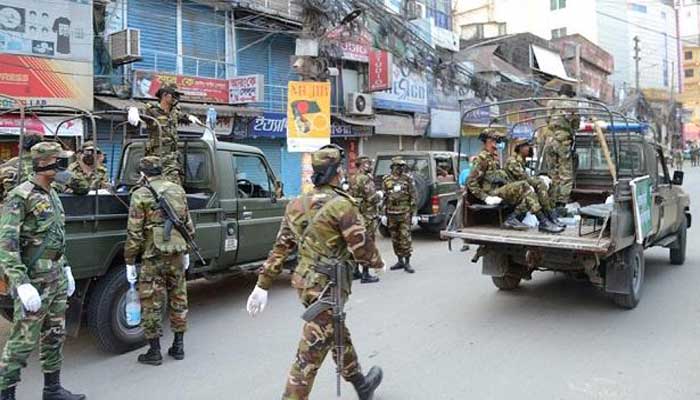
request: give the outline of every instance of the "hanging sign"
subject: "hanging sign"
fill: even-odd
[[[289,152],[309,152],[318,150],[322,146],[330,143],[331,126],[330,109],[331,86],[329,82],[306,82],[290,81],[288,85],[287,126],[287,146]]]

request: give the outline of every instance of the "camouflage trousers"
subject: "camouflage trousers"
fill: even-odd
[[[554,186],[552,185],[548,188],[544,181],[536,177],[530,177],[528,180],[528,184],[534,189],[541,207],[546,211],[549,211],[556,207],[553,198],[555,195]]]
[[[180,152],[178,151],[173,152],[169,151],[164,148],[162,156],[157,147],[147,147],[145,156],[156,156],[161,158],[161,164],[162,174],[165,179],[182,186],[182,176],[184,176],[182,165],[180,161]]]
[[[180,253],[170,256],[163,256],[146,259],[143,262],[139,279],[138,288],[142,309],[142,325],[146,339],[154,339],[162,336],[162,313],[166,300],[168,304],[170,325],[173,332],[186,332],[188,305],[185,274]]]
[[[40,351],[40,360],[43,372],[48,373],[60,370],[63,360],[62,349],[66,334],[65,325],[65,315],[67,307],[67,281],[62,273],[60,278],[51,282],[31,282],[40,293],[42,302],[40,310],[34,313],[26,312],[18,296],[14,301],[14,317],[10,333],[0,360],[0,390],[15,386],[20,380],[20,373],[22,368],[26,367],[28,358],[39,341]]]
[[[489,195],[501,197],[506,204],[516,207],[515,208],[515,212],[521,214],[528,212],[535,214],[543,210],[534,191],[534,189],[525,181],[517,181],[498,188]]]
[[[410,257],[412,252],[411,221],[411,213],[406,213],[404,214],[387,214],[387,226],[392,242],[394,252],[397,257]]]
[[[545,155],[549,174],[552,180],[553,200],[556,203],[568,203],[573,186],[573,161],[571,155],[571,141],[562,141],[552,140],[547,149]]]
[[[321,313],[311,321],[304,324],[295,360],[289,373],[284,394],[282,400],[305,400],[309,397],[316,375],[330,349],[335,362],[337,352],[334,341],[334,331],[332,313],[331,309]],[[356,353],[351,340],[349,330],[343,324],[343,341],[344,345],[343,360],[343,365],[341,369],[341,374],[346,381],[357,374],[361,374],[361,370]],[[306,308],[317,299],[320,291],[313,289],[299,290],[300,299]]]
[[[364,224],[366,231],[366,235],[367,239],[371,239],[372,242],[375,242],[376,238],[376,234],[378,227],[378,222],[376,217],[364,216],[365,224]],[[369,267],[358,264],[357,267],[361,272],[364,268],[366,271]]]

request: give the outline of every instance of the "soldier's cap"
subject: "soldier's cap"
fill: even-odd
[[[482,141],[486,141],[486,139],[495,139],[493,140],[501,141],[505,139],[505,135],[495,129],[491,128],[486,128],[481,131],[479,137]]]
[[[31,154],[32,160],[37,161],[44,160],[52,157],[61,158],[69,158],[72,154],[72,152],[63,150],[60,144],[56,142],[41,142],[34,145],[30,150]]]
[[[160,99],[161,98],[163,94],[171,94],[174,96],[178,97],[182,95],[183,93],[179,91],[177,85],[172,83],[163,86],[159,88],[155,95],[156,95],[156,97]]]
[[[98,148],[100,147],[95,146],[94,142],[90,140],[91,141],[88,141],[84,142],[81,148],[83,151],[86,150],[96,150],[94,151],[99,152],[102,151]]]
[[[314,171],[320,173],[324,173],[331,166],[340,164],[342,157],[341,153],[338,149],[329,147],[320,149],[312,153],[312,167]]]
[[[139,171],[153,171],[161,168],[161,162],[160,157],[154,156],[147,156],[140,159],[139,164]]]
[[[371,159],[367,156],[360,156],[355,159],[355,165],[358,166],[359,166],[366,162],[371,161]]]
[[[518,150],[521,146],[526,145],[531,146],[532,144],[530,140],[529,139],[521,138],[517,138],[512,142],[513,144],[513,148],[516,150]]]
[[[392,158],[391,162],[391,166],[398,165],[403,166],[407,165],[406,161],[400,156],[396,156]]]

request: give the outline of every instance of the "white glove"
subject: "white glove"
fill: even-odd
[[[74,278],[72,274],[72,271],[70,266],[66,266],[65,268],[64,266],[64,273],[66,277],[68,284],[67,293],[68,297],[72,296],[75,291],[76,287]]]
[[[249,314],[253,317],[260,313],[264,310],[267,303],[268,294],[267,290],[265,290],[256,285],[249,297],[247,303],[246,309]]]
[[[386,216],[381,216],[380,220],[382,225],[387,226],[388,226],[388,220]]]
[[[381,201],[384,197],[384,192],[382,191],[377,191],[376,194]]]
[[[497,196],[487,196],[485,200],[485,203],[488,205],[497,205],[501,203],[503,199]]]
[[[416,226],[417,225],[419,220],[418,216],[412,216],[411,219],[411,224],[412,226]]]
[[[127,264],[126,267],[126,274],[127,282],[131,284],[132,284],[136,283],[137,279],[137,275],[136,266]]]
[[[549,177],[545,175],[543,175],[539,176],[539,178],[545,185],[547,189],[549,189],[551,185],[552,181]]]
[[[140,119],[139,112],[137,108],[132,106],[128,108],[128,122],[133,126],[138,126]]]
[[[188,115],[187,117],[190,122],[190,123],[199,125],[203,125],[203,124],[196,116],[192,115]]]
[[[41,307],[41,298],[38,292],[34,286],[28,283],[27,284],[23,284],[17,287],[17,293],[25,309],[30,312],[37,312]]]
[[[186,271],[188,270],[190,263],[190,258],[189,253],[184,253],[182,256],[182,258],[183,270]]]

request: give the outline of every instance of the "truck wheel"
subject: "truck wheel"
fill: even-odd
[[[390,234],[388,230],[388,227],[380,223],[378,229],[378,230],[382,237],[387,238],[391,237],[390,236]]]
[[[503,290],[513,290],[519,287],[521,281],[521,277],[517,275],[509,274],[500,277],[492,276],[492,280],[494,284],[498,289]]]
[[[686,255],[687,233],[687,223],[684,216],[684,220],[681,225],[677,234],[676,244],[677,248],[670,248],[670,261],[672,265],[683,265],[685,261]]]
[[[0,308],[0,316],[1,316],[9,322],[13,322],[14,316],[14,309],[12,308]]]
[[[630,269],[628,276],[629,294],[613,294],[613,301],[620,306],[629,309],[635,308],[641,299],[641,293],[644,279],[645,265],[643,247],[637,243],[623,250],[623,255],[625,267]]]
[[[87,312],[87,322],[89,330],[96,339],[99,347],[105,352],[120,354],[139,348],[145,344],[142,327],[129,327],[126,323],[125,307],[128,285],[124,268],[119,266],[110,271],[98,281],[90,297]]]

